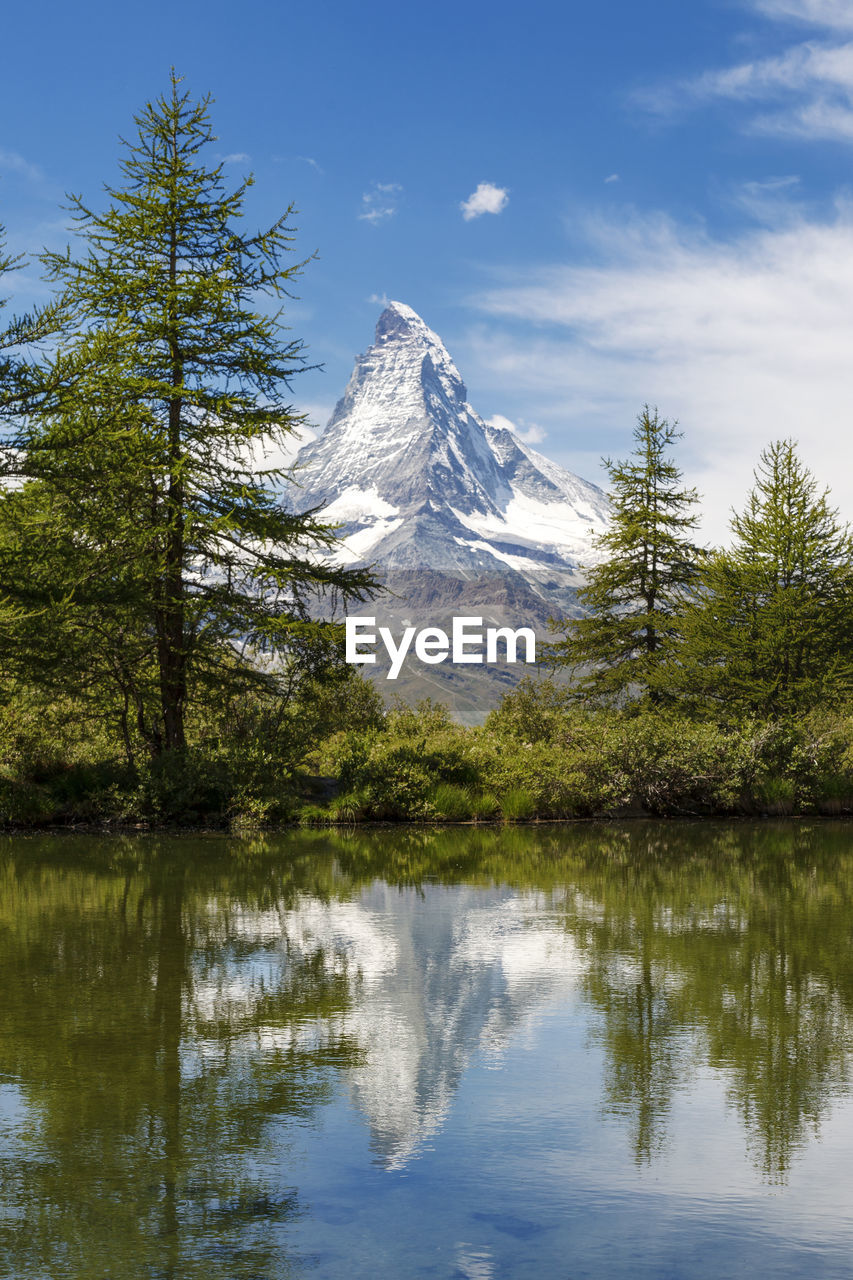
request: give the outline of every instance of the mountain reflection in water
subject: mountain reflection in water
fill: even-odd
[[[294,834],[265,838],[7,838],[0,846],[0,1139],[0,1273],[16,1277],[283,1277],[338,1265],[320,1249],[309,1258],[297,1243],[313,1214],[327,1238],[349,1229],[371,1163],[379,1175],[409,1177],[453,1130],[457,1100],[480,1080],[485,1113],[508,1055],[569,1016],[582,1028],[587,1055],[602,1058],[596,1112],[585,1123],[618,1132],[640,1178],[666,1158],[679,1101],[708,1076],[719,1082],[760,1183],[784,1186],[793,1167],[849,1095],[853,1013],[852,829],[840,824],[640,824]],[[536,1153],[520,1119],[515,1144],[520,1179],[514,1211],[471,1201],[469,1222],[494,1241],[447,1240],[449,1270],[422,1273],[492,1276],[494,1243],[537,1252]],[[345,1115],[359,1115],[370,1136],[367,1165],[352,1172],[354,1209],[306,1195],[301,1182],[313,1135],[338,1131]],[[556,1118],[572,1106],[574,1081],[568,1065],[550,1102]],[[519,1117],[538,1099],[534,1060],[530,1083],[517,1094]],[[510,1132],[516,1120],[504,1099],[494,1123]],[[489,1161],[487,1125],[481,1125],[484,1167]]]

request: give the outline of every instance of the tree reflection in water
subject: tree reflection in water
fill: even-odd
[[[24,857],[4,860],[0,893],[0,968],[8,978],[0,1011],[0,1072],[17,1082],[27,1104],[24,1130],[4,1162],[0,1190],[7,1215],[0,1231],[0,1272],[17,1276],[255,1277],[288,1275],[282,1227],[299,1208],[295,1190],[270,1184],[258,1171],[263,1144],[275,1141],[279,1121],[308,1116],[328,1095],[334,1070],[355,1060],[353,1046],[328,1023],[347,1004],[348,976],[331,970],[322,956],[295,957],[254,947],[250,958],[259,975],[239,984],[237,998],[222,998],[248,959],[228,927],[233,904],[262,909],[270,899],[269,876],[254,877],[240,862],[174,857],[157,842],[112,842],[108,857],[99,845],[61,842],[59,857],[43,857],[44,842],[29,842]]]
[[[647,1164],[666,1144],[674,1096],[702,1069],[719,1073],[744,1127],[753,1158],[766,1177],[778,1181],[849,1083],[853,998],[850,829],[840,824],[636,824],[292,834],[252,842],[226,839],[8,839],[0,849],[0,950],[4,995],[0,1010],[0,1073],[21,1091],[22,1121],[1,1170],[0,1269],[14,1276],[280,1277],[288,1274],[287,1224],[304,1209],[287,1170],[288,1125],[311,1119],[336,1090],[339,1075],[372,1070],[349,1016],[361,998],[359,972],[346,954],[290,935],[306,903],[350,901],[378,882],[432,893],[436,885],[469,885],[464,911],[477,913],[477,889],[507,888],[571,938],[579,963],[577,979],[605,1056],[604,1111],[627,1121],[635,1160]],[[483,962],[483,999],[469,989],[465,1006],[483,1034],[498,995]],[[459,1080],[459,1056],[445,1080]]]

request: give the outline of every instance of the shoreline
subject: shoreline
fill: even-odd
[[[548,827],[582,827],[648,823],[668,825],[687,824],[694,826],[719,823],[748,824],[820,822],[853,823],[853,811],[838,813],[764,813],[672,814],[632,813],[570,817],[549,817],[522,819],[403,819],[393,820],[367,819],[349,822],[338,820],[284,823],[266,826],[243,825],[235,827],[203,825],[197,826],[172,823],[100,824],[74,823],[42,826],[11,826],[0,828],[0,838],[78,835],[83,836],[210,836],[230,838],[277,836],[301,832],[420,829],[445,830],[449,828],[478,829],[508,829]]]

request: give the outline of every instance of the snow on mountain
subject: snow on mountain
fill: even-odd
[[[230,933],[252,957],[250,974],[245,963],[229,973],[206,974],[193,993],[195,1015],[210,1018],[256,1005],[261,970],[271,991],[291,956],[318,959],[328,974],[347,981],[347,1010],[297,1024],[258,1026],[231,1046],[235,1054],[305,1049],[345,1037],[358,1045],[358,1062],[345,1068],[349,1095],[369,1125],[375,1157],[387,1169],[403,1169],[443,1125],[464,1076],[474,1061],[498,1062],[512,1043],[575,994],[584,969],[582,957],[546,895],[499,886],[474,889],[466,885],[424,885],[416,889],[393,887],[378,881],[351,900],[300,896],[292,904],[266,912],[247,911],[230,915]]]
[[[321,506],[325,518],[339,522],[344,536],[339,555],[344,562],[369,562],[387,571],[430,569],[469,578],[492,572],[518,574],[541,593],[541,583],[571,586],[579,580],[578,563],[589,558],[592,540],[606,525],[609,508],[604,492],[528,447],[511,431],[486,424],[468,402],[466,388],[443,342],[408,305],[392,301],[379,318],[374,345],[357,358],[350,381],[321,437],[302,446],[297,459],[302,508]]]

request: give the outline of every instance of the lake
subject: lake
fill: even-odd
[[[752,1277],[851,1277],[853,1263],[853,825],[838,823],[636,823],[293,832],[272,836],[8,836],[0,841],[0,1275],[18,1280],[277,1280],[281,1277],[602,1280]]]

